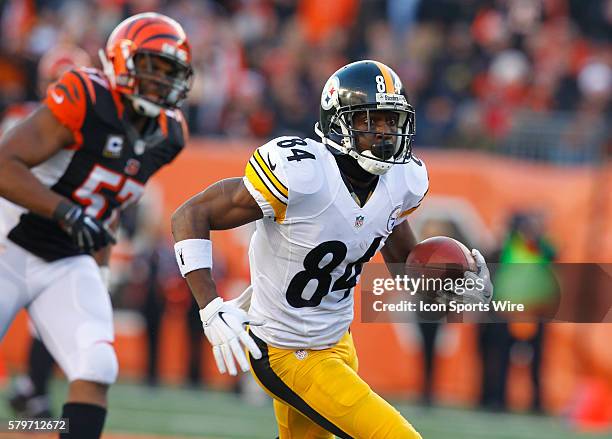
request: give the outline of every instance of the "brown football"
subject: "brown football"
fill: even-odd
[[[477,268],[475,260],[470,251],[465,245],[458,241],[449,237],[441,236],[437,236],[423,240],[415,246],[408,256],[406,262],[406,269],[407,273],[413,276],[417,276],[424,275],[425,277],[446,278],[457,279],[463,276],[465,271],[471,271],[476,272]]]

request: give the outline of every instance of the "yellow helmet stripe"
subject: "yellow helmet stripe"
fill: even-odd
[[[386,92],[389,93],[394,93],[395,89],[393,81],[392,76],[388,68],[388,67],[381,63],[376,61],[374,61],[375,63],[378,67],[385,81],[386,88]]]

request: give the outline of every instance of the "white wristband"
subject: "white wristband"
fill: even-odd
[[[182,276],[184,277],[192,271],[207,268],[212,268],[212,244],[210,240],[206,239],[187,239],[175,243],[174,247],[176,259]]]

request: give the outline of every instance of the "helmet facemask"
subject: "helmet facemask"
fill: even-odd
[[[161,53],[139,50],[132,57],[127,50],[121,54],[124,60],[124,69],[117,68],[117,64],[108,59],[104,51],[100,50],[99,55],[106,75],[109,79],[113,87],[117,86],[118,90],[131,100],[134,108],[138,113],[148,117],[157,117],[162,108],[172,110],[179,107],[191,88],[193,80],[193,70],[189,64],[170,56]],[[166,68],[157,68],[159,61],[154,61],[155,58],[165,61],[167,65],[172,66],[167,71],[160,74],[159,70],[166,70]],[[129,43],[123,47],[128,48]]]
[[[414,112],[411,106],[364,106],[340,108],[332,119],[330,125],[329,139],[341,146],[342,151],[356,159],[360,166],[369,173],[376,175],[381,175],[388,171],[394,164],[403,164],[408,162],[411,158],[412,145],[415,128]],[[390,111],[398,114],[397,128],[396,132],[378,132],[370,124],[370,113],[374,111]],[[356,113],[365,112],[369,127],[365,130],[353,128],[353,119]],[[371,136],[373,141],[369,149],[359,151],[358,136]]]
[[[136,110],[142,114],[154,118],[159,112],[161,108],[174,109],[178,107],[186,97],[192,85],[193,72],[190,66],[171,57],[156,53],[139,51],[134,57],[132,64],[134,68],[128,70],[128,82],[133,84],[133,93],[127,96],[133,101]],[[164,60],[161,64],[159,60]]]

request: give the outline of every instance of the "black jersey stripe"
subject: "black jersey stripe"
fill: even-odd
[[[179,41],[180,37],[179,39],[176,35],[170,34],[157,34],[159,35],[154,35],[147,38],[140,43],[141,44],[147,43],[147,42],[159,39],[169,39],[175,41]]]

